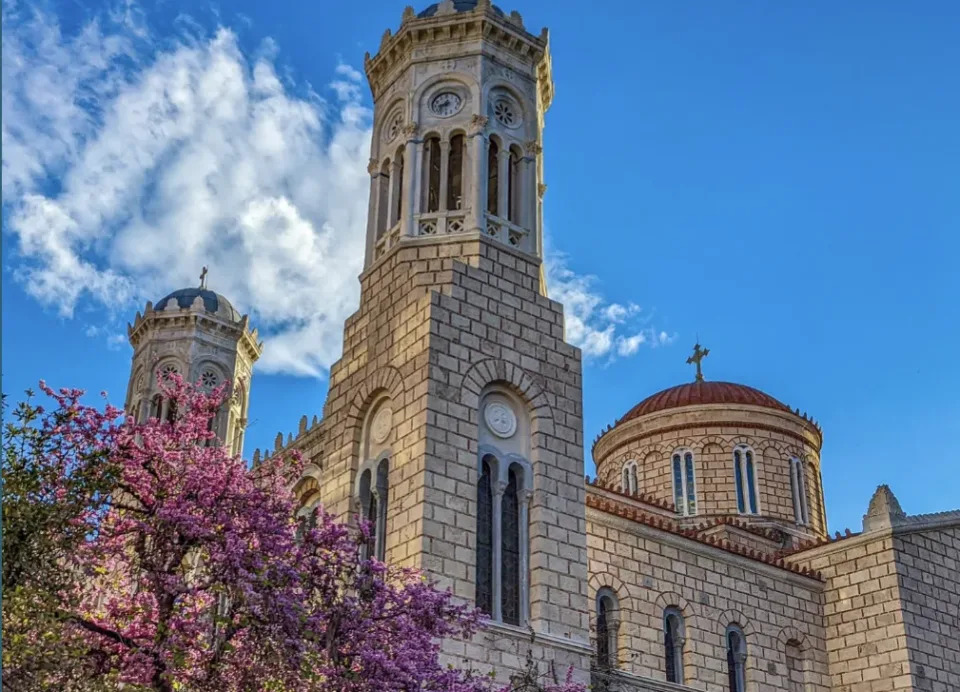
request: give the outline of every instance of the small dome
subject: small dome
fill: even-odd
[[[467,12],[475,10],[479,0],[452,0],[454,12]],[[436,15],[441,3],[435,3],[430,5],[418,14],[418,18],[424,18]],[[503,10],[492,4],[493,11],[500,16],[504,16]]]
[[[181,289],[173,292],[158,301],[154,306],[154,310],[161,311],[167,307],[170,301],[175,301],[180,308],[189,308],[197,297],[201,297],[206,310],[226,319],[236,322],[240,321],[242,317],[225,297],[215,292],[204,288],[194,287]]]
[[[764,407],[791,413],[789,407],[764,392],[745,385],[725,382],[695,381],[666,389],[650,396],[635,406],[616,422],[619,423],[667,409],[698,405],[719,404],[741,404]]]

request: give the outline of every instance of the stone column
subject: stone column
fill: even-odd
[[[543,150],[541,146],[535,139],[526,143],[526,155],[524,159],[524,168],[522,174],[523,190],[522,195],[522,210],[519,225],[528,230],[533,234],[535,230],[539,200],[537,192],[537,170],[538,158]]]
[[[400,236],[415,235],[414,221],[415,205],[419,179],[418,170],[421,157],[422,141],[416,140],[417,124],[412,122],[404,128],[403,133],[407,139],[405,147],[404,161],[403,189],[401,193],[403,197],[403,204]]]
[[[529,506],[533,496],[533,490],[525,489],[519,494],[519,531],[520,565],[520,626],[526,626],[529,622],[530,615],[529,580]]]
[[[470,230],[485,230],[487,186],[486,162],[488,155],[488,142],[484,132],[488,122],[488,117],[476,114],[472,116],[468,130],[469,136],[470,164],[468,186],[464,190],[470,190],[469,196],[465,195],[468,200],[468,217],[466,221],[466,227]]]
[[[365,267],[372,263],[374,256],[374,249],[376,241],[377,225],[379,214],[378,208],[380,195],[379,186],[379,167],[378,163],[374,158],[370,158],[368,164],[367,170],[370,175],[370,196],[368,208],[367,239],[365,257]]]
[[[502,619],[502,498],[508,484],[506,481],[497,481],[493,488],[492,505],[492,599],[491,618],[499,623]]]

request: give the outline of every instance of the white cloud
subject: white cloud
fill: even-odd
[[[585,359],[627,357],[636,354],[642,345],[654,347],[670,344],[676,336],[650,326],[651,315],[647,315],[638,304],[610,302],[596,289],[597,279],[590,275],[579,275],[568,268],[566,255],[552,251],[548,243],[546,260],[547,272],[547,284],[550,297],[564,304],[566,337],[569,342],[581,348]]]
[[[208,285],[229,298],[241,312],[249,312],[267,345],[258,370],[319,377],[340,354],[342,325],[358,302],[369,184],[367,172],[371,114],[363,101],[362,74],[352,66],[339,64],[323,98],[275,63],[279,47],[268,39],[251,55],[242,53],[235,33],[223,27],[210,35],[188,17],[177,18],[181,34],[154,41],[144,14],[130,1],[69,35],[62,31],[55,17],[36,9],[4,4],[2,61],[4,230],[17,239],[14,275],[35,299],[69,317],[78,306],[106,308],[105,324],[88,333],[118,345],[118,324],[147,300],[156,300],[173,289],[196,284],[201,266],[209,266]],[[666,343],[670,338],[653,330],[637,304],[609,302],[595,289],[595,278],[571,272],[561,254],[548,261],[550,296],[565,303],[567,336],[589,358],[632,356],[642,346]]]
[[[64,35],[55,18],[40,11],[4,5],[3,57],[3,193],[7,216],[5,230],[16,236],[18,256],[14,274],[35,299],[69,317],[85,301],[106,307],[111,314],[125,317],[141,303],[184,285],[195,285],[201,265],[210,267],[209,284],[251,315],[268,344],[258,369],[318,376],[339,354],[342,322],[357,304],[367,203],[370,112],[361,102],[360,73],[349,65],[338,66],[328,102],[306,87],[280,77],[274,62],[275,46],[268,42],[250,59],[241,52],[236,36],[227,28],[197,39],[197,25],[155,51],[142,17],[133,6],[91,22],[75,35]]]

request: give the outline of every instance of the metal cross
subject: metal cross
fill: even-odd
[[[702,349],[700,344],[698,342],[694,348],[693,355],[687,359],[686,364],[696,364],[697,371],[696,376],[696,381],[703,381],[704,379],[702,374],[701,365],[702,359],[709,354],[709,349]]]
[[[205,290],[206,286],[206,278],[208,271],[207,267],[203,265],[202,270],[200,277],[200,288]]]

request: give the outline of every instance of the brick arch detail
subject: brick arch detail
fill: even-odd
[[[619,578],[607,572],[599,572],[591,575],[588,581],[588,593],[590,598],[591,618],[593,615],[593,603],[595,602],[597,592],[602,588],[608,588],[614,591],[617,597],[620,611],[633,610],[632,596],[629,587]]]
[[[801,652],[806,653],[810,648],[810,643],[808,637],[802,632],[792,626],[788,626],[781,629],[777,635],[778,647],[781,654],[785,657],[785,649],[788,642],[792,640],[797,642],[800,646]]]
[[[720,612],[716,619],[716,621],[719,626],[718,634],[722,639],[726,630],[729,625],[734,624],[738,625],[742,630],[745,636],[748,637],[748,646],[750,643],[749,638],[755,637],[757,633],[750,620],[741,612],[736,610],[729,609]]]
[[[306,498],[311,494],[315,492],[319,493],[320,489],[320,483],[312,476],[303,476],[297,482],[292,489],[292,493],[296,499],[298,505],[303,505]]]
[[[717,435],[708,435],[698,439],[697,445],[694,448],[695,453],[700,454],[704,453],[704,450],[708,445],[715,444],[721,447],[722,451],[726,452],[728,449],[732,450],[729,437]]]
[[[464,376],[460,394],[460,403],[468,408],[471,423],[479,424],[479,405],[480,395],[487,386],[496,383],[506,383],[528,406],[531,419],[531,430],[533,434],[546,432],[543,424],[554,419],[552,409],[545,393],[535,377],[517,365],[501,359],[490,358],[475,363]]]
[[[346,418],[346,429],[352,432],[353,443],[359,444],[361,435],[364,415],[376,396],[381,393],[387,393],[393,401],[402,403],[405,386],[404,380],[398,369],[392,366],[385,366],[378,369],[369,377],[365,378],[357,389],[348,407]]]

